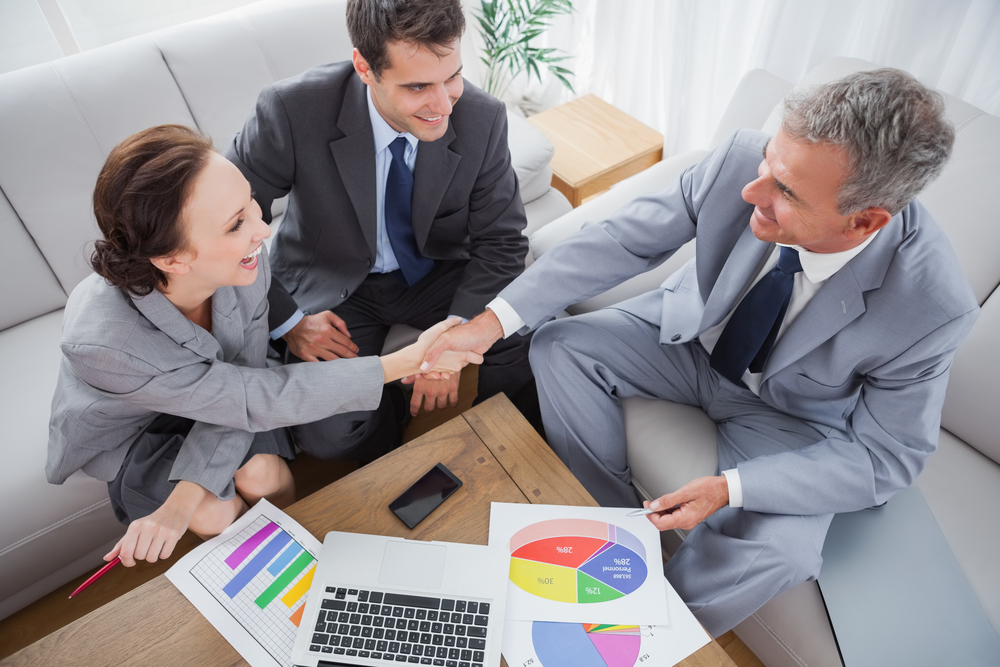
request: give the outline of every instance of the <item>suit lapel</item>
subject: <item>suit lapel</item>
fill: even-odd
[[[747,224],[714,284],[710,288],[699,330],[703,331],[721,321],[734,306],[744,289],[760,270],[773,248],[773,244],[761,241],[754,236],[751,227]]]
[[[442,199],[462,159],[460,155],[450,150],[449,146],[457,136],[450,121],[444,136],[433,142],[420,142],[414,170],[414,190],[412,202],[412,222],[416,241],[419,249],[423,250],[433,221]]]
[[[227,360],[231,359],[243,349],[245,328],[242,323],[242,318],[235,318],[238,304],[235,287],[227,286],[217,290],[213,296],[212,321],[212,336],[221,347],[222,359]]]
[[[901,241],[902,227],[901,218],[897,215],[860,254],[855,257],[824,284],[778,341],[763,369],[762,382],[801,358],[828,340],[866,311],[864,293],[880,287]]]
[[[372,257],[376,254],[377,226],[374,139],[367,105],[366,86],[357,76],[352,76],[347,87],[337,126],[346,136],[329,144],[342,181],[354,208]]]
[[[192,323],[158,290],[154,290],[145,297],[132,297],[133,302],[146,319],[180,345],[207,359],[223,359],[221,347],[213,335]],[[213,295],[213,329],[215,325],[215,299]],[[227,290],[232,293],[232,288],[224,288],[219,292]],[[236,299],[233,295],[233,307]]]

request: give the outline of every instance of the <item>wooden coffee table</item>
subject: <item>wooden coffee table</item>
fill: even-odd
[[[380,534],[416,539],[487,544],[491,501],[595,506],[597,504],[503,395],[489,400],[406,445],[289,507],[286,512],[321,541],[330,530]],[[4,665],[187,665],[234,666],[247,664],[235,650],[163,575],[157,578],[11,656]],[[437,462],[442,462],[465,482],[462,488],[411,532],[387,508],[388,503]],[[735,664],[714,640],[681,663],[685,667],[731,666]]]

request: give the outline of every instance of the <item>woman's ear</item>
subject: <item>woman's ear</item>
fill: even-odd
[[[180,251],[172,255],[154,258],[150,259],[151,263],[162,272],[166,274],[183,275],[187,273],[191,270],[190,262],[192,258],[186,251]]]

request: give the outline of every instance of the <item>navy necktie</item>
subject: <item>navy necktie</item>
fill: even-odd
[[[789,303],[794,282],[794,274],[802,270],[797,250],[782,246],[777,266],[754,285],[737,307],[717,342],[710,359],[710,366],[735,384],[740,385],[745,371],[761,372],[775,341]]]
[[[413,231],[411,209],[414,178],[404,159],[404,152],[407,141],[405,137],[398,137],[388,146],[392,156],[385,189],[384,216],[387,234],[403,277],[403,282],[408,286],[412,286],[428,274],[434,266],[434,261],[423,256],[418,249]]]

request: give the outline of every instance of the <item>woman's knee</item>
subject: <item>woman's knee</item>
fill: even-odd
[[[273,454],[256,454],[239,469],[234,477],[234,481],[237,489],[241,493],[248,493],[255,496],[267,496],[279,490],[283,479],[282,471],[288,467],[282,458]]]

